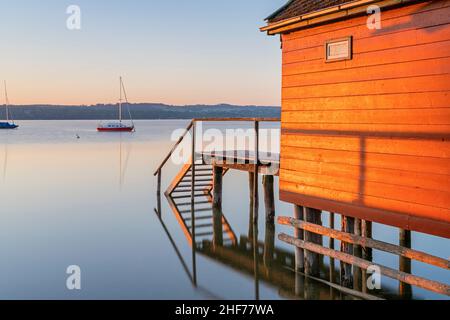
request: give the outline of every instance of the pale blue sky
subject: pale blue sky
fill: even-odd
[[[38,103],[69,104],[115,102],[118,94],[118,77],[123,74],[131,101],[137,102],[161,102],[175,104],[210,103],[220,103],[280,105],[281,56],[279,38],[268,36],[258,30],[266,16],[284,4],[286,0],[120,0],[0,0],[0,78],[8,81],[11,102],[15,104]],[[66,8],[72,4],[80,6],[82,13],[82,30],[70,32],[66,27]]]

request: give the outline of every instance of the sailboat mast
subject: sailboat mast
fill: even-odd
[[[9,122],[9,104],[7,92],[6,81],[5,79],[4,84],[5,100],[5,105],[6,117],[6,121]]]
[[[120,77],[120,91],[119,108],[119,120],[121,124],[122,121],[122,77]]]

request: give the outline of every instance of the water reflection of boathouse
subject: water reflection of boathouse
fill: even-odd
[[[273,191],[273,177],[278,174],[277,165],[271,167],[270,171],[259,169],[267,174],[263,180],[266,218],[263,232],[259,232],[258,222],[254,218],[254,172],[249,171],[250,201],[248,217],[248,232],[244,235],[237,236],[221,208],[221,204],[214,204],[214,185],[218,183],[212,179],[218,176],[223,177],[229,169],[225,163],[220,165],[228,168],[213,175],[214,166],[204,163],[196,166],[202,181],[196,188],[195,198],[191,198],[190,189],[183,185],[191,182],[192,173],[189,165],[185,166],[175,178],[165,193],[168,204],[180,227],[177,231],[182,231],[187,242],[192,247],[192,267],[188,266],[164,221],[161,203],[155,211],[187,275],[195,287],[202,290],[210,296],[214,296],[209,289],[199,286],[197,272],[197,255],[203,256],[228,267],[234,271],[252,277],[255,284],[255,298],[259,299],[259,288],[261,283],[277,288],[280,296],[292,299],[329,299],[344,298],[380,299],[379,297],[341,286],[338,279],[339,275],[336,270],[334,264],[327,264],[320,260],[320,277],[309,276],[303,273],[295,272],[295,254],[285,249],[276,247],[275,218]],[[245,164],[238,166],[233,164],[234,169],[247,171],[252,167]],[[191,214],[192,199],[195,199],[195,213]],[[264,240],[260,240],[258,235],[264,232]],[[205,157],[210,162],[210,154]]]

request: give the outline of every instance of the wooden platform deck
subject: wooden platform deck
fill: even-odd
[[[217,166],[225,168],[249,172],[255,172],[255,152],[246,150],[223,150],[225,151],[205,152],[197,153],[197,158],[202,159],[205,164]],[[259,160],[258,169],[258,173],[265,175],[269,175],[278,176],[280,169],[280,155],[277,153],[273,153],[259,152],[258,158]]]

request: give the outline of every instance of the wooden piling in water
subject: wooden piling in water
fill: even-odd
[[[362,220],[361,223],[361,227],[362,237],[369,239],[373,238],[372,237],[372,222],[367,220]],[[362,246],[362,258],[368,261],[372,261],[373,259],[373,249],[370,247],[366,246]],[[362,291],[367,294],[367,280],[368,278],[366,270],[362,269]]]
[[[357,266],[353,266],[353,289],[359,291],[363,290],[362,289],[362,273],[361,269]],[[362,223],[360,219],[355,218],[354,227],[354,233],[357,237],[362,235]],[[354,244],[353,253],[355,257],[362,258],[362,249],[360,245],[358,244]]]
[[[157,177],[157,195],[160,196],[161,194],[161,170],[158,170]]]
[[[213,207],[219,208],[222,209],[222,200],[223,180],[223,168],[218,166],[214,166],[213,169]]]
[[[259,202],[259,188],[258,184],[259,178],[259,122],[255,120],[254,124],[255,136],[255,148],[254,171],[254,178],[253,189],[254,187],[253,196],[253,217],[254,223],[256,226],[258,222]]]
[[[274,176],[270,175],[265,175],[263,178],[264,195],[265,209],[266,222],[268,223],[272,223],[274,222],[275,214],[275,208],[274,187]]]
[[[259,176],[258,171],[259,173],[259,122],[255,120],[254,124],[255,134],[255,154],[253,182],[253,194],[252,192],[253,201],[252,199],[253,208],[252,212],[253,216],[253,241],[254,245],[253,249],[254,255],[254,261],[255,283],[255,299],[259,301],[259,283],[258,279],[259,273],[258,266],[259,268],[258,259],[259,252],[258,249],[258,221],[259,199],[259,185],[258,187]]]
[[[318,253],[307,251],[305,251],[305,274],[313,276],[320,276],[320,256]],[[304,217],[307,222],[319,225],[322,225],[322,221],[321,216],[322,211],[320,210],[304,207]],[[310,242],[316,244],[323,245],[322,235],[310,232],[305,232],[305,241]]]
[[[296,272],[295,275],[295,295],[300,298],[304,297],[305,287],[305,277],[302,273],[298,272]]]
[[[253,214],[253,207],[254,195],[253,197],[254,189],[254,181],[255,181],[253,172],[249,172],[248,178],[249,180],[249,226],[248,237],[249,239],[253,239],[254,227],[253,228],[254,223]]]
[[[264,251],[263,262],[267,272],[271,271],[270,270],[270,267],[273,265],[275,248],[275,225],[274,221],[270,222],[266,222],[265,236],[264,247]]]
[[[399,245],[407,248],[411,248],[411,231],[400,229],[399,232]],[[399,281],[399,293],[402,298],[407,299],[412,299],[412,285]],[[399,270],[406,273],[411,273],[412,270],[411,259],[407,258],[403,256],[399,256]]]
[[[335,283],[336,276],[335,267],[335,259],[331,257],[329,259],[329,265],[330,263],[329,270],[329,282],[333,284],[334,283]],[[329,216],[329,228],[334,230],[335,226],[335,213],[330,211]],[[329,248],[333,250],[335,249],[335,239],[331,237],[329,239]],[[330,285],[330,300],[334,300],[335,296],[335,290]]]
[[[161,170],[162,169],[158,170],[157,179],[157,209],[158,215],[161,219],[161,178]]]
[[[259,283],[258,279],[259,273],[258,266],[259,268],[258,259],[258,221],[259,199],[259,185],[258,187],[259,176],[258,171],[259,173],[259,122],[255,120],[254,124],[255,134],[255,157],[253,181],[253,194],[252,192],[253,200],[253,211],[252,209],[253,217],[253,241],[254,245],[253,249],[254,255],[254,261],[255,283],[255,299],[259,301]]]
[[[372,222],[367,220],[362,220],[361,222],[361,226],[362,236],[365,238],[372,239]],[[369,247],[365,246],[362,246],[362,254],[364,259],[371,261],[373,260],[373,249]]]
[[[341,285],[345,287],[352,288],[353,286],[352,265],[349,264],[341,260],[340,264],[341,268],[340,269],[340,273]],[[354,233],[354,218],[341,215],[341,231],[352,234]],[[341,241],[341,252],[352,255],[353,253],[353,244]]]
[[[335,260],[334,258],[330,258],[330,272],[329,274],[330,282],[333,283],[335,282]],[[332,212],[330,212],[329,217],[329,225],[330,229],[334,229],[335,227],[335,214]],[[335,239],[330,237],[329,240],[329,245],[330,249],[335,249]]]
[[[223,224],[222,201],[223,179],[223,168],[218,166],[214,166],[213,169],[213,227],[214,233],[213,242],[214,246],[223,246]]]
[[[303,272],[304,270],[304,266],[305,260],[304,251],[303,249],[299,247],[295,247],[295,270],[298,272]],[[303,221],[304,219],[304,208],[300,206],[296,205],[294,207],[294,217],[296,220]],[[294,236],[295,238],[300,240],[304,240],[304,233],[303,229],[295,228],[294,231]]]
[[[194,277],[193,278],[193,282],[196,287],[197,284],[197,275],[196,268],[197,270],[196,255],[196,248],[197,250],[196,241],[196,228],[195,205],[195,194],[196,172],[196,125],[194,122],[192,125],[192,133],[191,158],[192,156],[191,163],[191,225],[192,247],[192,261],[193,273]]]

